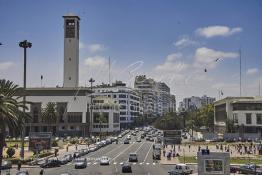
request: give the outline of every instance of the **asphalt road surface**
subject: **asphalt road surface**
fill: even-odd
[[[153,142],[145,141],[143,138],[141,142],[135,142],[135,136],[131,136],[130,144],[123,144],[123,140],[128,136],[126,135],[121,139],[120,139],[118,144],[114,143],[106,146],[94,152],[90,153],[82,157],[87,158],[88,162],[87,168],[81,169],[75,169],[73,161],[69,163],[60,167],[53,168],[49,168],[45,169],[45,175],[59,175],[63,173],[68,172],[74,175],[118,175],[123,174],[146,175],[166,175],[172,169],[173,165],[160,165],[157,161],[153,161],[152,156]],[[131,163],[132,173],[122,173],[122,164],[127,161],[128,161],[129,153],[133,153],[135,152],[138,156],[138,162]],[[110,165],[100,165],[99,158],[102,156],[108,156],[110,159]],[[27,169],[31,175],[38,175],[41,168],[31,168]],[[141,135],[139,132],[137,136]]]

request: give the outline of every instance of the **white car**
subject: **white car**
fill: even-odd
[[[131,135],[128,135],[127,138],[129,140],[131,140]]]
[[[176,164],[175,169],[171,171],[167,172],[170,174],[168,175],[184,174],[186,175],[194,173],[193,172],[193,171],[188,165],[184,164]]]
[[[100,159],[100,165],[109,165],[110,163],[109,164],[110,160],[109,157],[105,156],[102,156]]]

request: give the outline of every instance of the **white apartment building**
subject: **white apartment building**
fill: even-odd
[[[204,105],[212,104],[215,100],[216,99],[212,97],[208,97],[205,95],[201,97],[194,96],[186,98],[184,98],[182,103],[180,103],[179,108],[180,111],[185,110],[185,111],[194,109],[198,109],[202,107]]]
[[[262,97],[226,97],[226,98],[219,100],[214,103],[214,120],[215,132],[219,133],[223,133],[222,134],[226,132],[226,128],[227,120],[232,120],[238,131],[240,135],[246,133],[257,133],[261,135],[262,131]]]
[[[93,102],[91,106],[92,108],[92,133],[100,133],[100,131],[104,133],[115,133],[120,131],[120,127],[119,110],[119,106],[118,101],[109,97],[100,96],[93,98]]]
[[[94,93],[93,94],[94,97],[102,96],[106,97],[111,98],[119,103],[120,124],[121,129],[122,128],[126,128],[132,126],[132,122],[133,123],[135,118],[138,117],[142,116],[142,112],[140,108],[140,98],[139,93],[133,89],[125,86],[127,85],[121,82],[122,81],[117,81],[110,86],[106,84],[97,86],[93,88]]]

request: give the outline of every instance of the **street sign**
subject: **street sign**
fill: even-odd
[[[180,130],[164,130],[164,143],[168,145],[168,144],[170,145],[177,144],[181,144],[181,142],[182,138],[181,140],[182,131]]]
[[[51,141],[52,133],[50,132],[30,132],[29,135],[29,150],[36,151],[40,151],[44,149],[50,149],[51,147]]]

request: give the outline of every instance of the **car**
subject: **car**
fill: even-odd
[[[129,140],[127,139],[125,139],[124,142],[124,144],[129,144]]]
[[[129,162],[137,162],[138,161],[138,157],[136,153],[130,153],[129,156]]]
[[[76,159],[75,162],[75,169],[82,168],[86,168],[87,166],[87,159],[85,158],[78,158],[80,159]]]
[[[154,139],[155,138],[151,137],[150,136],[149,141],[154,141]]]
[[[1,165],[0,170],[2,170],[11,169],[12,167],[12,162],[8,160],[6,160],[2,162],[2,167]]]
[[[139,136],[136,140],[136,142],[141,142],[141,138]]]
[[[161,150],[155,149],[153,149],[153,160],[160,160],[161,158]]]
[[[77,158],[81,157],[81,153],[77,151],[78,152],[74,152],[75,158]]]
[[[60,163],[63,165],[73,160],[73,156],[70,154],[66,154],[68,155],[64,155],[60,160]]]
[[[29,175],[29,172],[27,171],[20,171],[15,174],[17,175]]]
[[[47,162],[44,163],[39,166],[42,168],[47,168],[58,167],[62,164],[61,163],[58,159],[59,158],[55,158],[51,159],[48,159]]]
[[[130,164],[127,162],[125,162],[122,166],[122,173],[132,173],[132,169]]]
[[[106,156],[102,156],[100,159],[100,165],[109,165],[110,161],[109,157]]]
[[[131,140],[131,135],[127,135],[127,139],[130,140]]]
[[[175,167],[175,169],[171,171],[167,172],[169,173],[169,175],[181,174],[185,175],[192,174],[193,172],[193,171],[188,165],[184,164],[176,164]]]
[[[118,134],[118,138],[122,138],[122,137],[121,133],[119,136]]]
[[[145,140],[148,141],[150,140],[150,137],[146,137]]]
[[[73,175],[70,173],[61,173],[63,174],[59,174],[62,175]]]

